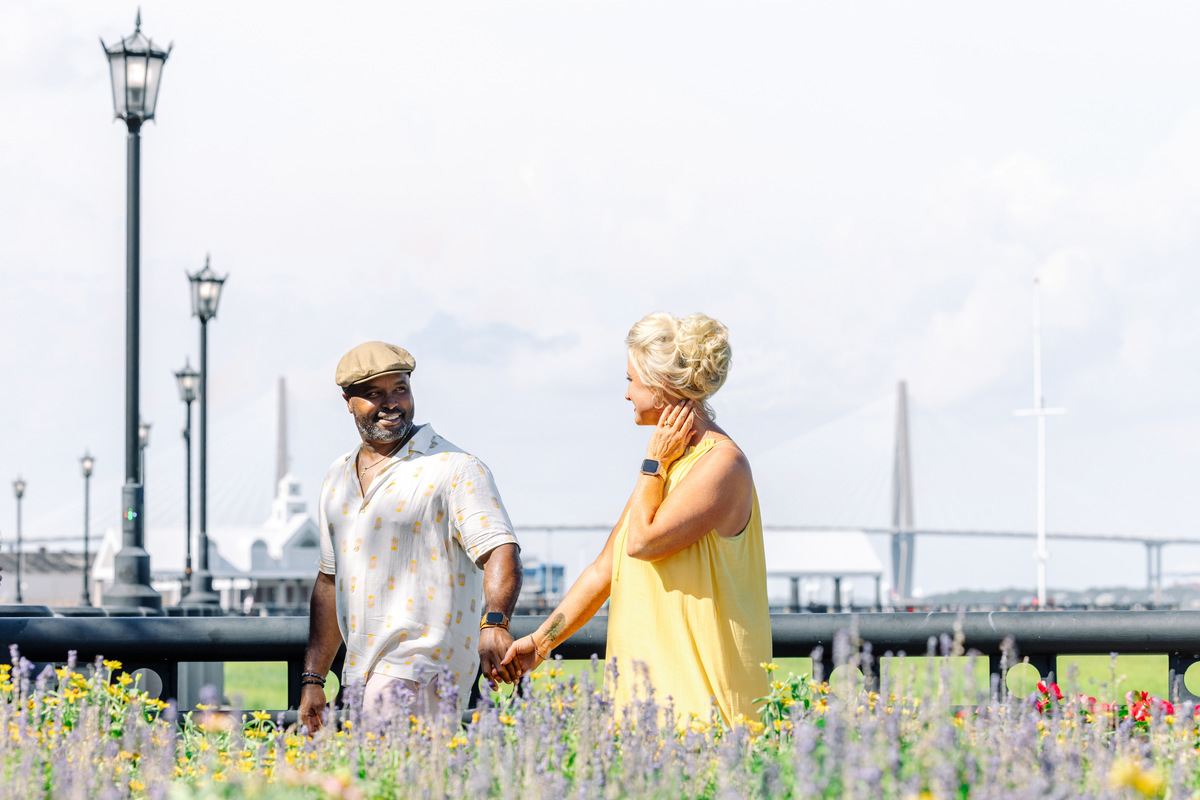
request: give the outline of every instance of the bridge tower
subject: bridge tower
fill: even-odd
[[[894,464],[892,486],[892,507],[891,532],[892,554],[892,586],[896,598],[900,603],[912,598],[913,585],[913,567],[915,555],[914,514],[912,490],[912,479],[906,384],[902,379],[897,386]]]

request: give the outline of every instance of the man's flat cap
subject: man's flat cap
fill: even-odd
[[[409,352],[397,346],[376,341],[361,344],[353,348],[342,357],[337,366],[335,380],[340,387],[345,388],[381,375],[396,372],[411,372],[415,367],[415,360]]]

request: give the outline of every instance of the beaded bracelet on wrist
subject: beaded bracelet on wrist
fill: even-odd
[[[301,673],[301,678],[312,678],[320,681],[323,686],[326,681],[326,677],[318,673],[305,671]]]
[[[300,681],[300,686],[311,685],[318,686],[324,688],[324,682],[312,679],[304,679]]]

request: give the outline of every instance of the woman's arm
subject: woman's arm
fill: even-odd
[[[735,536],[744,529],[751,512],[753,501],[753,483],[748,461],[736,446],[714,448],[702,457],[667,497],[663,498],[666,466],[679,458],[691,437],[694,414],[689,403],[684,402],[663,413],[648,446],[648,457],[658,459],[663,466],[658,475],[639,477],[629,508],[629,532],[625,549],[630,557],[651,562],[661,560],[686,548],[713,530],[724,536]]]
[[[593,617],[611,594],[612,562],[616,536],[632,502],[631,498],[611,532],[601,552],[592,564],[586,568],[548,618],[534,633],[513,642],[501,664],[507,664],[516,659],[522,674],[535,668],[549,656],[551,650],[563,642]]]

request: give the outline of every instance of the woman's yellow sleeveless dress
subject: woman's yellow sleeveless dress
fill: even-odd
[[[749,523],[739,535],[725,539],[713,530],[682,551],[656,562],[640,561],[627,556],[628,516],[623,520],[616,537],[608,621],[607,656],[617,659],[618,677],[614,695],[619,708],[644,695],[642,672],[633,669],[635,662],[644,662],[660,706],[670,697],[678,720],[686,723],[692,715],[707,722],[714,702],[727,725],[741,715],[757,721],[759,714],[752,701],[768,694],[768,676],[760,664],[771,659],[771,635],[762,529],[756,492]],[[694,464],[721,440],[705,440],[687,450],[669,469],[665,479],[664,497],[684,479]]]

